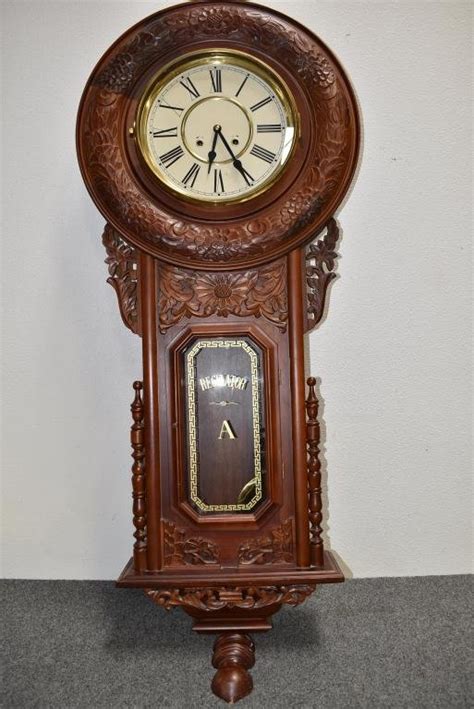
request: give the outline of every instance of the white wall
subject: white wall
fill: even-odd
[[[364,116],[364,151],[357,182],[339,217],[344,230],[338,280],[332,288],[328,320],[311,337],[311,372],[322,379],[329,499],[328,529],[331,542],[354,576],[405,575],[462,573],[470,570],[470,410],[469,323],[470,173],[469,70],[470,2],[328,2],[267,0],[271,6],[287,12],[317,32],[339,56],[353,80]],[[75,114],[82,88],[96,60],[121,32],[168,2],[18,2],[3,2],[4,26],[3,306],[3,424],[4,575],[13,577],[64,578],[115,578],[131,552],[131,533],[128,430],[132,380],[140,375],[140,342],[122,326],[113,291],[107,284],[100,237],[103,221],[84,189],[76,163],[74,143]]]

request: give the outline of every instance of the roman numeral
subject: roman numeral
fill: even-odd
[[[276,154],[258,145],[254,145],[254,146],[250,152],[250,154],[267,162],[271,163],[276,159]]]
[[[212,87],[214,92],[222,92],[222,70],[219,68],[213,68],[210,72]]]
[[[239,171],[242,175],[243,176],[245,181],[248,186],[252,185],[254,182],[254,178],[247,171],[242,165]]]
[[[238,97],[245,85],[249,78],[249,74],[247,74],[247,75],[241,84],[238,90],[235,95],[237,97]]]
[[[273,98],[270,96],[267,97],[254,105],[249,109],[253,112],[254,112],[258,110],[268,104],[272,102]]]
[[[222,173],[223,172],[219,169],[215,169],[214,172],[214,192],[218,194],[224,193],[225,191]]]
[[[170,167],[181,158],[185,154],[181,146],[178,146],[159,157],[160,160],[166,168]]]
[[[170,128],[157,131],[152,131],[152,134],[154,138],[158,138],[177,137],[178,135],[178,131],[177,127],[173,127],[175,128]]]
[[[186,186],[190,183],[189,187],[193,188],[200,171],[201,167],[196,163],[194,163],[185,176],[181,182]]]
[[[258,124],[257,127],[257,133],[275,133],[282,132],[284,127],[280,124]]]
[[[197,98],[200,96],[199,92],[189,77],[187,77],[183,80],[179,82],[190,94],[193,98]]]
[[[180,113],[184,111],[184,108],[180,107],[173,106],[168,104],[161,101],[158,102],[160,108],[170,109],[176,111],[177,111]]]

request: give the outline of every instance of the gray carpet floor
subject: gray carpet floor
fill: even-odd
[[[322,709],[401,707],[425,708],[474,707],[472,684],[472,578],[464,576],[352,580],[340,585],[320,587],[315,595],[301,607],[284,610],[274,618],[274,629],[270,633],[255,635],[257,662],[252,672],[255,686],[253,694],[238,704],[243,709],[317,708]],[[4,685],[2,706],[25,708],[164,708],[225,707],[211,694],[209,685],[213,672],[210,661],[213,638],[191,633],[191,620],[178,610],[168,613],[154,606],[141,591],[118,589],[110,582],[40,581],[1,581],[3,621]]]

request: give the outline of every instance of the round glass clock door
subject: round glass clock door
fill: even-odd
[[[184,353],[186,444],[186,461],[189,503],[201,514],[212,513],[251,513],[263,499],[265,484],[265,411],[263,391],[262,352],[252,340],[241,337],[201,337],[190,344]]]
[[[150,169],[167,187],[192,200],[219,202],[243,201],[259,194],[273,184],[285,166],[296,143],[298,130],[297,112],[289,91],[282,81],[268,66],[240,52],[208,51],[169,68],[153,81],[145,93],[138,112],[138,141],[140,149]]]

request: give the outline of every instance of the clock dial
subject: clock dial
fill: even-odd
[[[260,193],[271,185],[278,177],[288,161],[296,142],[298,124],[296,110],[288,89],[272,70],[265,65],[237,52],[206,52],[201,57],[182,62],[153,81],[140,105],[138,115],[138,144],[149,167],[158,178],[172,190],[195,200],[219,202],[243,201]]]

